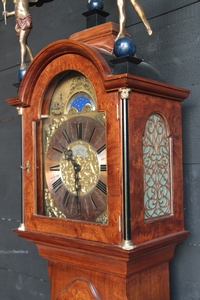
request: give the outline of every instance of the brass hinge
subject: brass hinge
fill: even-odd
[[[31,162],[27,161],[25,166],[21,165],[20,168],[27,171],[28,174],[30,171],[30,163]]]

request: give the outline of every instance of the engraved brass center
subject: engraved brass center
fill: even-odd
[[[78,141],[71,143],[68,147],[69,150],[72,150],[73,158],[77,164],[79,164],[81,168],[78,174],[79,179],[79,183],[81,186],[80,192],[80,196],[88,194],[91,190],[95,187],[99,177],[99,166],[97,154],[89,144],[83,141]],[[65,155],[64,154],[61,163],[61,169],[63,182],[64,182],[67,188],[71,193],[76,194],[75,183],[75,172],[74,167],[71,161],[65,159]]]

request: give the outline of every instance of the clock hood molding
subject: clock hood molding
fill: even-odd
[[[14,98],[8,98],[7,103],[12,106],[21,107],[29,107],[34,100],[32,96],[34,90],[38,85],[45,88],[55,75],[52,71],[55,66],[58,74],[70,69],[72,70],[75,68],[70,66],[70,62],[67,55],[76,55],[81,56],[91,61],[94,65],[98,71],[102,78],[102,81],[105,81],[107,76],[112,75],[111,70],[106,61],[102,56],[98,50],[91,46],[75,41],[69,39],[56,41],[50,44],[44,48],[37,54],[32,62],[29,66],[21,83],[19,88],[18,95]],[[42,73],[44,74],[42,83],[41,81],[41,77]],[[41,90],[41,94],[45,91]],[[66,56],[66,59],[63,57]]]
[[[34,94],[34,90],[40,87],[40,100],[46,88],[55,76],[54,69],[56,69],[57,75],[69,70],[75,70],[75,66],[70,64],[70,57],[76,55],[90,61],[96,69],[101,79],[105,89],[107,92],[112,91],[117,91],[116,87],[121,88],[131,85],[133,90],[139,92],[143,92],[145,87],[145,92],[150,95],[161,96],[165,93],[165,98],[178,101],[182,101],[188,96],[188,91],[182,89],[165,83],[131,74],[126,73],[113,75],[113,71],[114,65],[109,62],[108,55],[105,55],[105,51],[92,45],[83,43],[79,41],[71,39],[64,40],[59,40],[48,45],[39,52],[29,66],[21,83],[16,97],[9,98],[6,100],[9,105],[16,107],[29,107],[35,99]],[[116,56],[109,53],[109,58],[112,59]],[[82,72],[78,68],[77,71]],[[115,85],[117,81],[119,85]],[[83,69],[87,67],[87,64]]]

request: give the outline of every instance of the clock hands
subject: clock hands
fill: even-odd
[[[81,202],[79,200],[80,193],[81,189],[81,185],[79,183],[80,180],[79,173],[81,169],[81,166],[77,163],[76,162],[73,158],[73,154],[72,150],[65,148],[63,148],[66,160],[71,161],[72,164],[74,168],[75,183],[76,197],[75,196],[77,206],[78,218],[80,219],[82,214],[81,207]]]
[[[76,198],[77,208],[79,219],[82,214],[81,208],[81,204],[79,200],[79,197],[81,189],[81,185],[79,184],[80,176],[79,178],[79,173],[81,169],[81,166],[79,164],[75,163],[74,162],[75,178],[75,182]]]

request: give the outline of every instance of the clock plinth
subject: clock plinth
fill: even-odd
[[[188,95],[190,91],[132,73],[118,74],[112,61],[113,55],[109,54],[114,38],[113,29],[107,34],[108,47],[102,48],[104,32],[113,25],[103,25],[104,31],[89,44],[96,29],[84,31],[82,37],[86,41],[81,41],[73,36],[68,40],[57,41],[47,46],[38,54],[30,65],[21,83],[17,97],[6,100],[11,106],[22,107],[22,144],[23,148],[22,165],[28,164],[29,168],[23,170],[23,230],[15,230],[19,236],[33,242],[37,245],[40,255],[48,260],[51,289],[51,300],[60,299],[95,299],[110,300],[114,299],[169,300],[169,261],[173,258],[175,246],[186,238],[188,232],[184,231],[183,210],[182,164],[181,103]]]
[[[169,260],[173,259],[175,245],[185,239],[185,233],[183,232],[166,236],[165,239],[162,238],[139,244],[133,250],[129,251],[124,250],[120,247],[108,244],[91,243],[87,241],[65,238],[28,231],[20,232],[16,230],[19,236],[36,243],[40,255],[48,260],[48,269],[51,282],[51,299],[62,299],[77,299],[80,291],[82,299],[86,300],[101,299],[115,299],[119,300],[124,299],[146,299],[153,300],[158,299],[169,300]],[[77,298],[70,298],[71,295],[77,295]],[[77,285],[79,288],[77,292]]]

